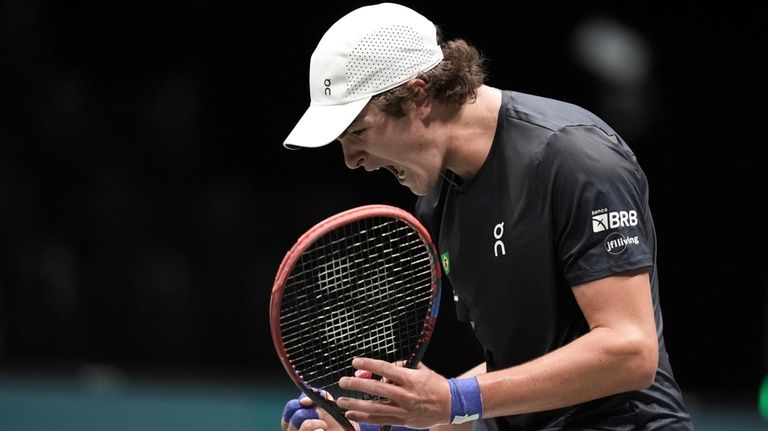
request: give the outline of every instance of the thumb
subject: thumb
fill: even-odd
[[[304,393],[302,392],[299,397],[300,404],[304,407],[309,407],[313,405],[312,399]],[[318,389],[317,392],[322,397],[326,399],[332,400],[334,399],[330,393],[322,389]]]

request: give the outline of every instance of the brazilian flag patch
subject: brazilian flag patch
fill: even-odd
[[[447,276],[450,272],[450,265],[449,252],[446,251],[440,255],[441,260],[444,271],[444,272]]]

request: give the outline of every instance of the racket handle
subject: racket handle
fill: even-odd
[[[345,410],[341,408],[333,402],[324,398],[313,390],[301,384],[297,384],[303,393],[309,397],[313,401],[315,405],[324,409],[334,420],[340,424],[345,431],[355,431],[354,427],[348,419],[344,416]]]
[[[348,419],[344,415],[344,411],[339,407],[334,405],[333,407],[329,406],[325,408],[326,412],[330,414],[334,420],[340,424],[345,431],[356,431],[354,427]]]
[[[343,413],[335,409],[327,409],[326,411],[343,427],[345,431],[356,431],[354,427],[344,415]]]

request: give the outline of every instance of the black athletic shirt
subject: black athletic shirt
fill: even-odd
[[[658,368],[653,386],[645,390],[624,393],[557,410],[476,421],[475,429],[499,430],[568,429],[631,430],[689,430],[694,429],[674,378],[663,340],[656,265],[656,237],[648,201],[648,183],[633,153],[616,132],[593,114],[575,105],[505,90],[495,137],[487,159],[471,181],[461,184],[450,172],[431,193],[418,199],[415,214],[427,226],[436,241],[447,279],[453,291],[459,319],[475,321],[475,333],[483,347],[488,371],[506,368],[537,358],[568,343],[590,330],[575,300],[571,286],[634,269],[649,269],[660,351]]]

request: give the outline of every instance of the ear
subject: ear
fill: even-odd
[[[415,110],[419,111],[422,115],[429,112],[432,100],[427,90],[427,85],[425,81],[421,79],[416,78],[412,79],[406,84],[412,96],[411,101],[413,103]]]

